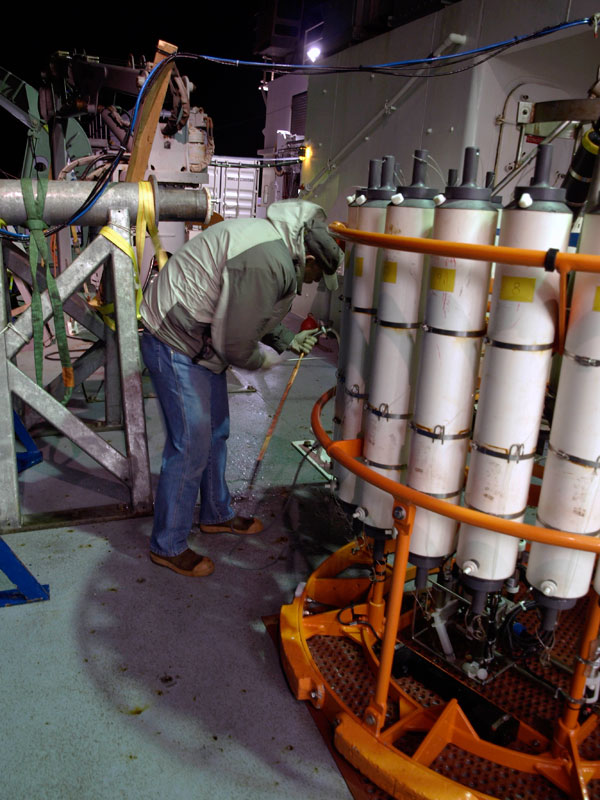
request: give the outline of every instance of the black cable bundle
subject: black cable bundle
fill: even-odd
[[[529,633],[523,625],[520,630],[514,631],[518,616],[539,607],[536,601],[530,600],[519,603],[506,615],[498,631],[498,641],[505,655],[516,660],[525,658],[550,646],[553,635],[552,631],[535,634]]]

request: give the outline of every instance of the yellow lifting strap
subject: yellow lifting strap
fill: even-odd
[[[159,236],[155,218],[154,194],[150,182],[138,182],[139,192],[139,196],[138,211],[136,225],[136,245],[138,261],[141,265],[144,248],[146,229],[153,243],[159,270],[162,269],[167,260],[167,255],[162,246]]]
[[[142,261],[146,231],[148,231],[154,246],[159,269],[163,267],[167,260],[167,256],[161,244],[155,219],[153,190],[150,182],[138,182],[138,211],[136,223],[136,245],[137,255],[129,241],[111,228],[105,225],[99,233],[129,256],[133,264],[134,282],[136,293],[136,317],[140,319],[140,308],[143,296],[140,278],[139,265]],[[115,331],[115,323],[110,314],[114,313],[114,304],[110,303],[97,308],[108,327]]]

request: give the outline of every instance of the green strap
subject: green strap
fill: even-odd
[[[62,403],[66,404],[71,396],[74,383],[74,376],[69,352],[62,305],[55,279],[50,268],[50,256],[44,232],[47,226],[43,219],[43,213],[47,189],[47,180],[37,180],[37,197],[34,196],[33,180],[22,178],[21,184],[27,217],[26,224],[30,231],[29,257],[32,280],[32,298],[31,303],[36,379],[39,386],[43,387],[43,318],[41,296],[37,280],[38,263],[40,256],[45,267],[46,282],[54,318],[55,335],[62,368],[62,374],[65,390]]]

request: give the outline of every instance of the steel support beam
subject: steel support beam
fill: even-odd
[[[106,337],[105,342],[106,354],[105,377],[105,421],[107,426],[121,426],[122,422],[121,387],[118,345],[116,334],[110,327],[106,326]],[[104,299],[107,304],[115,304],[115,287],[114,270],[104,270],[103,283]],[[133,314],[135,315],[135,308]]]
[[[32,337],[31,309],[26,310],[13,325],[6,325],[4,270],[0,300],[4,321],[0,326],[0,463],[2,469],[0,483],[0,529],[6,531],[18,529],[21,521],[16,474],[16,458],[12,420],[11,392],[19,397],[81,449],[125,484],[130,489],[131,507],[124,510],[124,516],[152,512],[152,492],[144,413],[133,272],[131,260],[125,252],[102,236],[98,236],[72,264],[56,278],[60,298],[64,303],[96,269],[105,263],[113,286],[119,288],[114,292],[116,331],[113,338],[114,355],[111,359],[116,375],[116,380],[122,389],[121,396],[125,429],[126,456],[115,449],[50,394],[23,373],[11,360]],[[130,221],[128,210],[116,210],[109,213],[109,225],[129,242]],[[104,360],[99,345],[90,349],[81,363],[80,374],[91,374]],[[47,292],[42,292],[42,310],[44,322],[51,318],[52,311]]]
[[[126,484],[130,482],[129,470],[126,457],[108,443],[70,411],[11,363],[8,366],[9,388],[31,406],[58,430],[66,436],[82,450]]]
[[[194,189],[178,189],[160,186],[152,181],[154,189],[154,201],[155,219],[163,221],[186,221],[203,223],[209,220],[212,213],[210,194],[204,186]],[[95,184],[85,181],[49,181],[44,208],[44,220],[48,225],[61,224],[69,220],[87,200]],[[90,226],[104,225],[111,209],[124,208],[129,212],[131,220],[136,218],[139,201],[139,188],[137,183],[112,183],[92,207],[77,221],[77,225]],[[20,181],[14,180],[0,180],[0,218],[13,225],[24,225],[27,218]]]
[[[136,312],[136,295],[133,270],[130,258],[120,249],[114,246],[112,256],[112,271],[115,300],[115,310],[122,405],[130,479],[129,484],[131,489],[132,505],[135,511],[152,510],[153,504],[150,470],[144,412],[138,328]],[[130,242],[130,226],[129,215],[126,210],[110,211],[109,224],[117,233],[125,231]]]
[[[56,284],[62,303],[71,296],[93,272],[106,262],[115,246],[102,236],[97,236],[73,263],[68,268],[56,278]],[[6,337],[7,355],[11,360],[33,336],[31,314],[31,308],[20,314],[18,319],[7,332]],[[52,317],[52,309],[47,290],[42,295],[42,311],[44,323]]]
[[[73,363],[75,387],[79,385],[89,378],[92,374],[105,365],[106,357],[106,350],[103,342],[95,342]],[[64,386],[61,373],[45,386],[45,390],[57,399],[61,401],[64,396]]]
[[[5,343],[7,330],[7,320],[6,274],[2,260],[2,249],[0,246],[0,467],[0,520],[3,526],[11,528],[17,528],[20,522],[19,493],[17,473],[16,445],[13,424],[13,412],[11,392],[9,386],[8,372],[10,364],[6,351]]]
[[[91,309],[79,294],[74,294],[63,302],[65,312],[93,334],[98,340],[105,340],[105,327],[100,315]],[[29,261],[25,253],[13,242],[4,243],[4,266],[31,287],[32,282]],[[42,271],[38,271],[37,280],[41,292],[46,288],[45,276]]]

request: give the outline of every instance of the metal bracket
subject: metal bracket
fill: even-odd
[[[436,425],[433,430],[434,436],[440,439],[443,446],[445,439],[445,425]]]
[[[516,444],[516,443],[509,446],[508,457],[508,462],[513,461],[518,464],[522,458],[524,454],[524,443]]]
[[[298,440],[291,442],[292,446],[303,455],[306,460],[327,480],[332,480],[334,476],[331,469],[331,460],[324,450],[321,446],[315,450],[315,440]]]
[[[533,112],[534,104],[529,101],[519,101],[517,111],[517,119],[516,121],[517,125],[527,124],[533,121]]]
[[[583,698],[576,699],[571,697],[564,689],[558,687],[556,694],[565,698],[569,704],[582,706],[587,704],[587,699]]]
[[[42,454],[22,422],[19,416],[13,410],[13,422],[16,436],[25,448],[25,452],[16,452],[17,470],[20,472],[39,463],[43,460]]]

